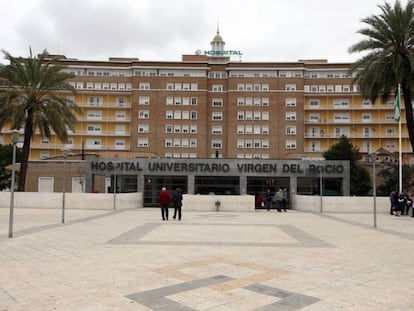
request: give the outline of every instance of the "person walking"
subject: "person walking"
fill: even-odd
[[[274,197],[274,199],[276,203],[276,207],[278,212],[281,212],[283,207],[283,189],[281,188],[279,188]]]
[[[395,215],[397,216],[401,216],[401,212],[402,212],[404,208],[406,203],[405,201],[405,197],[404,193],[400,192],[399,196],[398,194],[397,202],[395,210]]]
[[[390,215],[393,215],[395,210],[398,203],[398,198],[397,193],[395,189],[393,189],[390,194]]]
[[[283,199],[282,204],[284,212],[287,212],[288,199],[288,195],[287,188],[284,188],[282,192],[283,196]]]
[[[271,192],[270,189],[267,189],[267,191],[265,195],[265,199],[267,210],[268,211],[270,210],[272,202],[273,197]]]
[[[177,188],[174,194],[173,194],[174,212],[173,219],[176,219],[178,213],[178,220],[181,221],[182,214],[181,209],[182,211],[182,198],[183,200],[182,192],[180,188]]]
[[[166,189],[166,187],[162,187],[162,189],[159,195],[159,201],[161,208],[162,221],[163,220],[168,220],[168,209],[171,198],[169,193]]]
[[[414,217],[414,194],[411,199],[412,204],[411,209],[412,207],[412,216],[410,217]]]
[[[404,210],[402,214],[404,215],[404,214],[408,216],[409,215],[409,211],[412,206],[412,197],[410,193],[407,193],[405,197],[405,203],[406,203],[404,207]]]

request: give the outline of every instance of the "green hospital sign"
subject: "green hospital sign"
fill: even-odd
[[[241,56],[242,54],[240,51],[236,50],[210,50],[208,51],[204,51],[205,56],[206,55],[215,56],[219,56],[236,55]]]

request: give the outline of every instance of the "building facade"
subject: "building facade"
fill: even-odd
[[[32,142],[30,159],[35,160],[61,156],[63,145],[71,149],[72,154],[96,154],[105,157],[213,158],[262,159],[317,158],[344,134],[362,153],[368,155],[381,147],[392,152],[398,151],[398,125],[393,119],[393,101],[373,103],[363,98],[348,71],[350,64],[329,63],[325,60],[315,60],[291,62],[255,62],[232,61],[231,56],[239,51],[225,51],[224,42],[218,32],[211,43],[211,50],[193,55],[183,55],[182,61],[172,62],[141,61],[137,59],[111,58],[107,61],[86,61],[61,57],[58,62],[76,76],[70,82],[77,90],[76,95],[67,95],[81,107],[83,114],[79,116],[75,131],[70,133],[68,141],[64,144],[54,136],[49,140],[35,134]],[[405,124],[403,119],[403,154],[412,155]],[[10,143],[11,131],[7,128],[2,128],[0,136],[0,144]]]

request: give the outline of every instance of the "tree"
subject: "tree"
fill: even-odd
[[[412,96],[414,93],[414,0],[409,0],[403,9],[399,0],[392,6],[387,2],[383,5],[378,5],[381,10],[381,14],[367,17],[361,21],[369,27],[358,30],[358,33],[366,37],[348,49],[350,53],[359,52],[367,52],[367,54],[355,62],[351,68],[351,72],[355,77],[355,82],[360,86],[363,96],[370,99],[374,102],[380,96],[385,100],[389,98],[395,91],[398,84],[400,84],[405,105],[405,117],[411,145],[414,153],[414,128],[413,109],[411,104]]]
[[[353,145],[346,136],[341,136],[338,142],[332,145],[328,150],[323,153],[323,157],[327,160],[349,160],[350,164],[350,195],[367,195],[371,188],[371,179],[369,173],[365,167],[359,165],[358,162],[362,157],[360,153],[358,148]]]
[[[55,64],[56,59],[49,56],[46,50],[37,56],[33,56],[31,48],[29,58],[15,57],[3,50],[4,57],[11,63],[0,68],[0,80],[3,80],[4,91],[0,95],[0,128],[9,125],[11,130],[24,128],[24,137],[18,189],[24,192],[31,140],[35,130],[38,129],[42,137],[50,139],[52,130],[61,142],[67,141],[67,129],[73,130],[76,122],[76,113],[80,113],[80,109],[72,100],[62,95],[61,91],[67,91],[71,94],[75,93],[74,88],[66,81],[74,75],[62,71],[64,67]]]
[[[398,190],[399,178],[399,167],[397,163],[393,165],[388,165],[381,169],[379,173],[383,180],[382,184],[378,186],[378,192],[377,190],[378,195],[389,195],[394,188]],[[412,193],[413,189],[412,187],[414,179],[414,173],[412,167],[408,165],[403,165],[402,169],[403,191]]]
[[[10,189],[11,183],[10,185],[11,179],[11,170],[7,168],[8,166],[12,164],[13,146],[11,145],[0,145],[0,191],[2,191],[6,189]],[[20,149],[19,151],[16,147],[16,162],[20,162],[21,154]]]

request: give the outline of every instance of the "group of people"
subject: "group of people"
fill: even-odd
[[[412,216],[410,217],[414,217],[414,204],[413,206],[414,198],[414,194],[412,197],[409,193],[407,194],[402,192],[398,193],[396,192],[398,191],[394,190],[390,193],[390,214],[395,216],[408,215],[411,207],[412,211]]]
[[[270,189],[267,189],[267,190],[264,197],[264,202],[262,197],[258,194],[256,194],[256,207],[260,207],[264,204],[269,212],[274,201],[278,212],[282,212],[282,209],[285,213],[287,211],[288,199],[288,195],[287,188],[282,188],[281,186],[275,194],[273,194]]]
[[[163,221],[167,220],[168,222],[169,212],[169,206],[172,201],[174,205],[174,212],[173,219],[176,219],[178,215],[178,220],[181,221],[182,215],[181,208],[182,210],[182,200],[183,198],[181,189],[179,188],[178,187],[171,197],[170,193],[167,191],[166,187],[162,187],[162,189],[160,193],[159,194],[159,201],[161,208],[161,213],[162,219]]]

